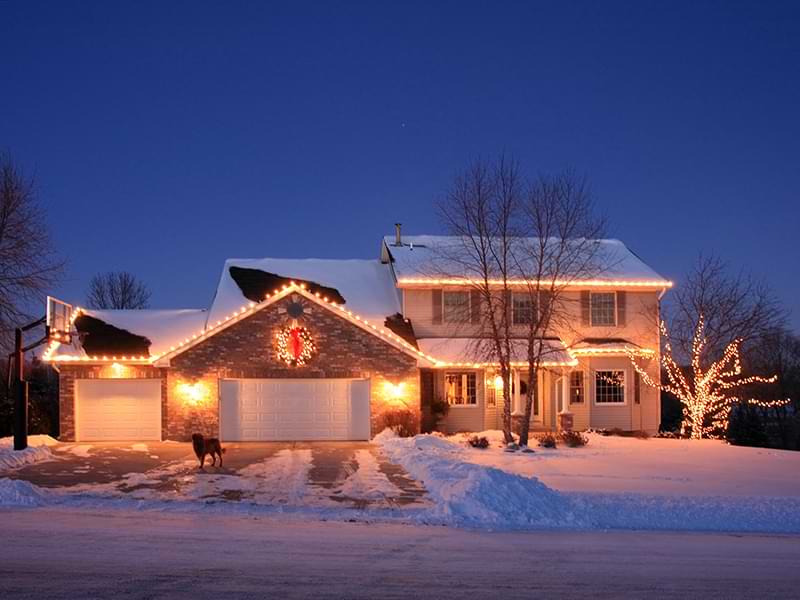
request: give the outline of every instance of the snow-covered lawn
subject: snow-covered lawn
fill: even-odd
[[[589,445],[571,449],[561,445],[556,449],[539,448],[533,443],[534,454],[503,452],[502,435],[498,430],[479,433],[491,440],[491,448],[483,450],[470,448],[466,444],[467,435],[453,435],[446,440],[464,447],[463,458],[469,462],[498,468],[511,473],[537,478],[549,487],[562,491],[591,492],[638,493],[663,495],[777,497],[800,497],[800,452],[733,446],[718,440],[686,440],[657,438],[643,439],[588,434]]]
[[[8,437],[0,438],[0,473],[9,469],[14,469],[27,465],[54,459],[50,447],[57,445],[59,442],[53,438],[47,435],[32,435],[28,437],[28,448],[21,451],[14,451],[13,446],[13,437]]]

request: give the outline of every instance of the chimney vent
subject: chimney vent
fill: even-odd
[[[396,223],[395,225],[396,231],[395,247],[396,246],[402,246],[401,228],[402,224],[400,223]]]

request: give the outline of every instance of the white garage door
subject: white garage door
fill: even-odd
[[[271,440],[279,441],[328,440],[367,440],[370,436],[369,399],[369,381],[348,379],[314,379],[296,380],[274,379],[245,379],[241,380],[221,380],[220,385],[220,427],[222,440],[231,441],[248,441]]]
[[[161,380],[141,379],[122,380],[116,379],[95,379],[93,380],[76,380],[75,399],[76,439],[80,441],[149,440],[161,440]]]

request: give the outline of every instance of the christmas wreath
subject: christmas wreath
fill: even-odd
[[[277,346],[279,359],[292,367],[305,365],[312,356],[316,349],[310,332],[304,327],[295,324],[282,328],[277,334]]]

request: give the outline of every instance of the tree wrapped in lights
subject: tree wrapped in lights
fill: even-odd
[[[711,362],[706,369],[702,364],[707,343],[704,316],[700,314],[691,344],[691,368],[683,370],[675,359],[665,321],[660,321],[660,329],[665,341],[661,361],[667,379],[666,383],[660,384],[654,381],[647,372],[637,361],[637,357],[632,353],[628,355],[635,369],[646,384],[672,394],[680,400],[683,406],[682,436],[689,432],[692,439],[720,437],[719,433],[727,430],[732,410],[735,405],[744,403],[765,408],[773,408],[789,404],[789,399],[768,401],[745,397],[743,387],[754,384],[763,383],[771,384],[777,381],[777,376],[764,377],[756,375],[743,377],[741,355],[742,338],[736,338],[726,346],[720,358]]]

